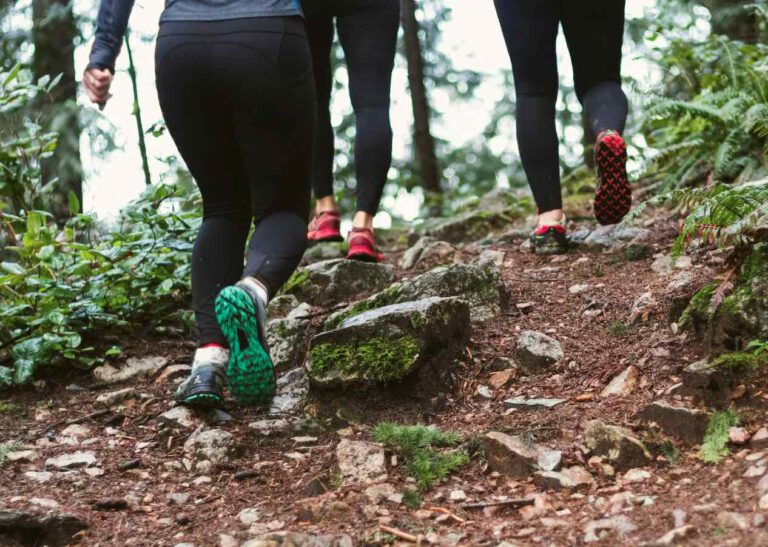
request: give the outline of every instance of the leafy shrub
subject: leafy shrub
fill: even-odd
[[[716,463],[720,461],[729,454],[729,450],[727,446],[729,438],[729,427],[740,425],[740,417],[732,410],[727,410],[722,412],[716,412],[711,415],[700,451],[698,456],[704,461],[710,463]]]

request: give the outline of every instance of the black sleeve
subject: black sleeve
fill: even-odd
[[[109,69],[113,74],[116,59],[120,51],[130,15],[134,4],[134,0],[101,0],[98,13],[95,40],[90,55],[88,68]]]

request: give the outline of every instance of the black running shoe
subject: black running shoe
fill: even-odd
[[[203,364],[195,367],[189,377],[179,385],[175,395],[175,401],[186,406],[208,408],[221,408],[224,404],[223,390],[225,383],[225,377],[223,369],[214,365]]]
[[[567,238],[565,225],[552,225],[550,226],[540,226],[536,228],[531,238],[532,246],[532,251],[537,254],[564,254],[568,252],[569,243]]]

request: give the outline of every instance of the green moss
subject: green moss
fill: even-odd
[[[628,333],[630,329],[628,325],[621,321],[617,321],[613,323],[608,327],[608,333],[612,336],[616,337],[620,337]]]
[[[374,295],[367,299],[356,303],[336,314],[326,322],[326,330],[333,330],[339,327],[345,320],[368,311],[389,305],[397,303],[402,287],[399,283],[391,286],[381,292]]]
[[[741,374],[756,371],[764,364],[764,359],[760,356],[751,352],[734,352],[721,355],[712,362],[715,366],[724,368],[735,374]]]
[[[355,374],[364,379],[373,380],[380,382],[388,382],[401,379],[407,375],[421,348],[421,344],[416,338],[408,335],[392,339],[380,337],[375,337],[362,341],[344,344],[322,343],[310,348],[311,374],[318,376],[332,370],[337,370],[344,375]]]
[[[22,411],[22,407],[18,404],[4,401],[0,401],[0,414],[14,414],[18,413]]]
[[[279,294],[286,294],[293,293],[302,288],[309,280],[309,272],[304,269],[300,269],[295,271],[289,280],[285,284]]]
[[[710,310],[712,298],[716,287],[715,283],[710,283],[697,292],[693,297],[680,319],[680,325],[684,327],[693,325],[695,322],[711,318],[713,312]]]

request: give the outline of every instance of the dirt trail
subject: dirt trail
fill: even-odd
[[[698,448],[674,444],[681,451],[676,459],[659,455],[641,470],[615,469],[585,455],[584,427],[593,418],[632,429],[650,442],[656,434],[636,417],[639,411],[656,399],[679,400],[674,390],[684,368],[704,356],[706,348],[690,334],[670,329],[670,275],[652,272],[653,253],[669,253],[674,227],[663,219],[650,224],[653,234],[647,256],[633,261],[621,253],[576,252],[564,257],[539,257],[520,251],[520,241],[490,246],[506,253],[501,271],[512,301],[509,312],[474,332],[463,359],[460,384],[441,406],[381,393],[362,399],[342,395],[311,402],[307,412],[318,416],[313,429],[264,437],[248,425],[264,417],[262,411],[229,407],[229,420],[215,427],[230,433],[238,446],[238,454],[210,472],[194,473],[185,470],[183,445],[191,432],[179,429],[159,435],[157,417],[171,408],[168,395],[175,382],[155,373],[151,379],[100,387],[89,377],[75,376],[6,397],[0,420],[0,437],[31,447],[35,453],[0,466],[0,504],[4,508],[64,511],[83,519],[89,527],[75,535],[73,543],[84,545],[239,545],[257,532],[291,531],[315,534],[348,534],[356,544],[384,544],[396,539],[382,525],[402,535],[441,545],[578,545],[588,539],[590,529],[608,528],[601,545],[635,545],[656,541],[673,529],[683,530],[668,545],[768,545],[759,483],[768,455],[754,446],[734,447],[731,455],[718,465],[706,465],[696,458]],[[434,425],[470,438],[491,430],[527,436],[533,442],[562,451],[564,466],[584,466],[596,482],[578,490],[547,491],[530,480],[513,479],[494,473],[480,457],[424,494],[420,509],[384,499],[372,502],[364,486],[339,486],[334,482],[335,448],[342,435],[370,441],[370,426],[383,419]],[[494,369],[512,354],[520,332],[529,329],[549,334],[561,342],[566,357],[542,374],[514,378],[507,386],[491,390],[490,399],[478,394],[478,386],[488,386]],[[170,365],[184,363],[190,351],[182,342],[135,341],[128,352],[135,356],[162,355]],[[760,384],[750,386],[744,427],[753,432],[764,423],[765,392]],[[93,454],[95,462],[66,473],[45,467],[47,459],[79,451]],[[713,277],[718,260],[703,251],[693,256],[690,284],[700,286]],[[502,401],[514,396],[565,399],[554,408],[508,411]],[[611,380],[632,365],[638,379],[631,393],[601,398],[600,393]],[[95,402],[99,396],[124,388],[136,388],[124,402],[107,407]],[[650,291],[656,300],[633,323],[628,319],[638,296]],[[413,486],[402,469],[392,467],[388,481],[398,493]],[[472,509],[467,504],[533,497],[536,503],[520,508],[511,503]],[[243,521],[256,522],[250,533]]]

